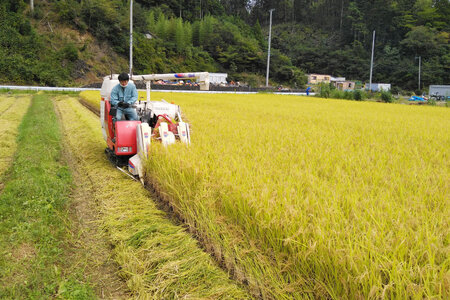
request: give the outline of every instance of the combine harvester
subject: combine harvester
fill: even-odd
[[[164,80],[196,79],[200,84],[200,90],[209,90],[209,73],[205,72],[199,73],[165,74],[135,75],[131,76],[130,81],[143,80],[146,84],[146,101],[138,100],[133,106],[136,110],[139,120],[135,121],[124,120],[118,121],[110,114],[111,107],[110,100],[111,92],[114,86],[119,84],[118,74],[111,75],[104,78],[101,90],[100,117],[103,136],[108,146],[105,150],[108,157],[116,166],[120,170],[135,179],[139,177],[143,184],[143,163],[149,156],[149,152],[152,139],[161,142],[166,146],[176,142],[178,140],[188,145],[190,144],[190,132],[188,123],[183,122],[181,115],[181,111],[178,105],[168,103],[164,100],[160,101],[151,101],[150,97],[151,81]],[[121,168],[128,165],[128,172]]]

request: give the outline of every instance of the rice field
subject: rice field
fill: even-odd
[[[24,96],[16,97],[0,94],[0,178],[12,162],[12,158],[17,148],[16,137],[18,132],[17,128],[21,121],[23,116],[27,111],[32,96]]]
[[[246,283],[254,296],[269,299],[318,298],[448,298],[450,289],[449,252],[450,114],[447,108],[413,106],[274,95],[237,95],[173,94],[152,93],[152,100],[162,98],[180,105],[195,129],[190,148],[178,144],[166,150],[155,143],[152,147],[152,157],[147,164],[147,182],[152,184],[195,231],[207,249],[240,281]]]

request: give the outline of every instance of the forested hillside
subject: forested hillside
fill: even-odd
[[[134,0],[134,73],[150,73],[196,71],[227,72],[230,79],[246,82],[254,86],[263,84],[265,79],[269,10],[274,8],[272,33],[271,83],[302,87],[306,82],[305,73],[325,73],[354,80],[368,81],[369,73],[372,33],[376,30],[374,82],[388,82],[401,89],[416,90],[420,55],[422,64],[422,86],[450,83],[450,57],[449,36],[450,2],[446,0],[290,0],[279,1],[259,0],[171,0],[162,2],[154,0]],[[3,0],[0,5],[0,70],[0,81],[4,83],[31,83],[53,85],[89,83],[112,71],[117,73],[127,68],[129,32],[129,0],[34,0],[34,12],[30,11],[29,0]]]

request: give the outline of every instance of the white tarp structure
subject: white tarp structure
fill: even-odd
[[[227,73],[209,73],[209,80],[211,84],[215,84],[218,85],[223,83],[224,84],[228,83],[227,82]]]
[[[450,85],[430,85],[429,88],[429,95],[435,95],[439,96],[450,97]]]
[[[365,88],[368,90],[375,91],[373,92],[382,91],[390,91],[391,89],[391,84],[385,83],[372,83],[370,87],[370,84],[366,84]]]
[[[188,79],[192,80],[194,79],[199,83],[200,89],[205,91],[209,90],[210,78],[210,74],[207,72],[197,72],[193,73],[183,73],[161,74],[135,75],[132,75],[130,79],[137,81],[141,80],[144,81],[149,82],[161,80],[175,80]],[[106,77],[110,77],[110,79],[115,80],[118,78],[118,74],[114,74]]]

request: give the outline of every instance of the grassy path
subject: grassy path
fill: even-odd
[[[46,95],[39,94],[34,96],[32,103],[19,128],[18,143],[13,165],[5,183],[3,192],[0,196],[0,298],[5,299],[67,298],[88,299],[95,298],[91,287],[84,278],[82,265],[70,265],[72,261],[66,257],[66,250],[75,237],[71,235],[70,224],[66,210],[71,189],[72,177],[61,156],[61,132],[52,102]]]
[[[13,97],[0,95],[0,179],[11,163],[12,159],[17,147],[16,139],[18,128],[23,116],[26,112],[30,103],[31,96],[21,96]],[[2,184],[0,184],[0,189],[1,191]]]
[[[104,156],[105,144],[101,136],[98,118],[81,105],[76,98],[62,97],[56,103],[64,128],[65,138],[72,153],[78,173],[83,177],[82,181],[91,191],[92,199],[96,204],[102,226],[108,234],[113,245],[114,258],[121,268],[121,275],[126,281],[129,290],[137,297],[148,299],[169,299],[180,298],[203,299],[243,299],[250,298],[246,291],[234,283],[213,261],[210,256],[200,249],[195,239],[185,232],[184,228],[173,224],[164,213],[157,209],[154,203],[150,200],[148,192],[138,183],[132,181],[113,168]]]

